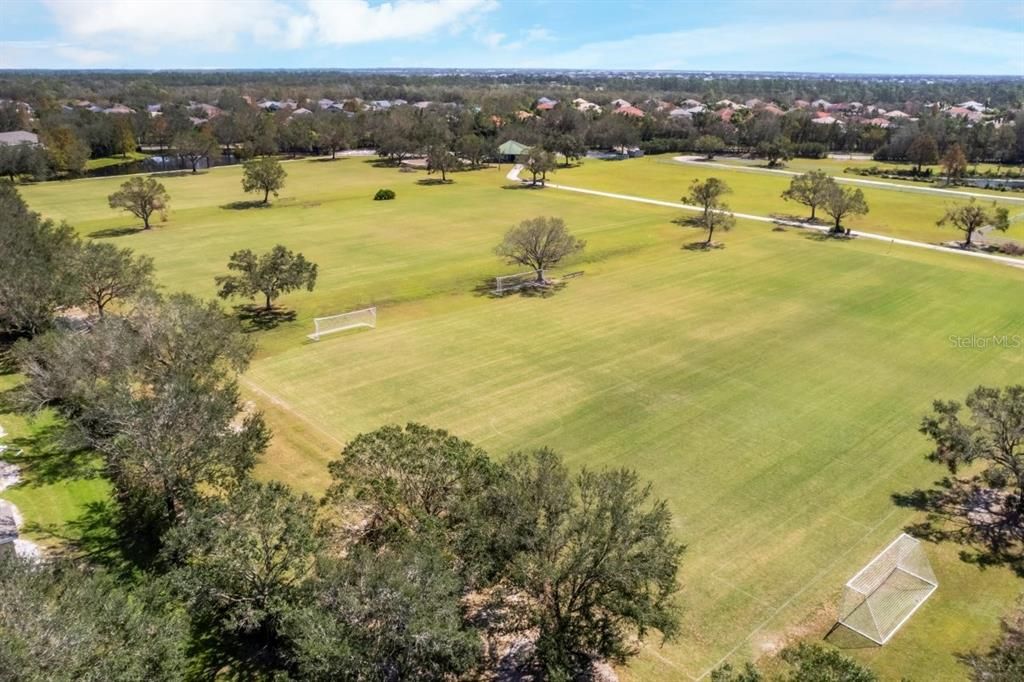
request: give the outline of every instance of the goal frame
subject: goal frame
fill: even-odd
[[[498,296],[502,296],[506,293],[517,291],[525,287],[537,285],[536,279],[539,272],[541,279],[545,278],[545,269],[536,269],[507,275],[495,276],[495,281],[494,294]],[[505,286],[504,283],[515,279],[520,277],[523,281],[515,285]]]
[[[920,540],[902,532],[843,585],[843,602],[853,593],[860,596],[860,601],[852,608],[846,610],[843,606],[837,622],[845,627],[879,645],[885,645],[931,596],[938,587],[938,581],[923,550]],[[918,581],[922,594],[910,608],[885,632],[878,626],[874,635],[851,623],[850,616],[865,607],[873,622],[878,625],[870,600],[898,574],[902,574]],[[860,578],[879,563],[887,563],[892,560],[893,565],[883,577],[877,580],[877,584],[866,592],[857,585]],[[904,564],[912,556],[925,570],[916,571]],[[897,558],[886,560],[886,555],[894,551],[898,553]],[[902,542],[904,549],[898,548]]]
[[[321,337],[334,333],[359,328],[376,328],[377,309],[375,305],[356,310],[350,311],[336,315],[314,318],[314,332],[306,337],[313,341],[319,341]],[[359,320],[360,316],[365,317],[368,312],[369,321],[355,321],[350,324],[344,324],[338,327],[321,330],[321,324],[333,320],[340,320],[343,318],[350,318]]]

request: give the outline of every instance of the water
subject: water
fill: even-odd
[[[191,172],[192,168],[188,160],[173,154],[167,153],[161,155],[155,155],[143,160],[106,167],[87,172],[86,175],[92,177],[101,177],[140,173],[145,173],[167,171],[186,171]],[[197,166],[199,170],[220,166],[233,165],[240,163],[236,156],[229,155],[212,155],[201,160]]]

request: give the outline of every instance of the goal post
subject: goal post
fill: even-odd
[[[939,586],[920,541],[903,532],[845,584],[838,619],[840,624],[880,645],[884,645],[907,621]]]
[[[540,279],[544,280],[545,274],[545,270],[533,270],[530,271],[495,277],[495,282],[494,293],[499,296],[530,286],[534,286],[538,284],[538,274]]]
[[[376,307],[372,306],[367,308],[331,316],[314,318],[314,332],[306,337],[317,342],[323,335],[355,328],[376,328]]]

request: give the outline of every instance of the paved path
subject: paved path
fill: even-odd
[[[854,236],[906,246],[930,250],[958,256],[979,258],[1024,269],[1024,260],[993,254],[953,249],[948,247],[854,230],[850,232]],[[679,203],[600,191],[548,183],[548,188],[653,205],[698,212],[704,211],[701,207]],[[811,223],[733,212],[735,217],[747,220],[816,230],[822,232],[827,232],[829,227]]]
[[[1024,205],[1024,198],[1008,196],[998,196],[991,194],[967,191],[905,185],[882,181],[843,177],[832,175],[833,179],[840,183],[858,185],[894,191],[913,192],[963,198],[968,197],[996,200],[1003,202]],[[704,160],[700,157],[692,156],[677,156],[672,159],[679,163],[698,166],[720,168],[735,171],[774,174],[786,176],[799,176],[800,172],[712,162]]]
[[[23,524],[23,520],[16,506],[8,501],[0,499],[0,535],[14,538],[15,553],[22,558],[40,559],[42,555],[41,549],[37,544],[17,536],[18,528]],[[0,492],[17,484],[20,480],[20,471],[17,466],[0,460]],[[7,435],[5,431],[0,425],[0,439]],[[0,446],[0,453],[7,449],[7,446]]]
[[[506,178],[513,182],[523,182],[519,176],[524,168],[524,164],[515,164],[509,172],[507,173]]]

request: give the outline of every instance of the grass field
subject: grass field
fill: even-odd
[[[689,545],[681,572],[684,636],[662,648],[651,646],[625,673],[632,680],[696,679],[726,657],[742,660],[774,649],[789,637],[821,638],[829,629],[842,583],[915,517],[892,503],[891,494],[929,485],[942,471],[922,458],[928,445],[915,429],[934,398],[959,398],[979,383],[1003,385],[1024,376],[1024,349],[957,350],[949,336],[1024,334],[1024,270],[864,240],[821,241],[803,232],[741,221],[720,250],[699,253],[679,248],[701,234],[673,223],[679,211],[557,191],[503,189],[506,168],[455,174],[453,186],[418,186],[425,174],[382,169],[358,159],[289,162],[287,187],[272,208],[232,209],[232,202],[243,201],[237,167],[163,178],[173,200],[170,221],[148,232],[127,232],[133,221],[108,209],[105,198],[120,180],[101,179],[25,186],[28,203],[49,217],[69,220],[81,231],[154,256],[164,286],[210,296],[232,250],[285,244],[321,264],[317,292],[291,294],[280,302],[298,310],[297,320],[260,335],[260,353],[243,382],[249,396],[265,410],[276,437],[259,472],[313,492],[323,491],[327,463],[349,437],[385,423],[413,420],[449,429],[501,457],[511,450],[551,445],[576,466],[636,468],[671,505],[680,539]],[[1021,583],[1000,568],[982,571],[959,560],[955,546],[928,546],[941,588],[889,645],[849,651],[890,679],[953,680],[966,677],[954,655],[984,645],[998,634],[997,619],[1021,590]],[[588,243],[585,259],[566,265],[587,273],[553,296],[493,299],[477,291],[489,276],[511,271],[490,253],[504,231],[523,218],[557,214]],[[676,201],[703,170],[647,159],[620,163],[594,162],[555,175],[559,183]],[[924,195],[870,192],[871,213],[860,228],[931,240],[953,237],[931,226],[942,204]],[[749,213],[803,212],[776,199],[788,181],[736,172],[732,208]],[[379,305],[378,328],[307,342],[311,318],[370,304]],[[397,190],[395,202],[369,200],[380,186]],[[30,519],[29,490],[18,502]]]
[[[552,178],[552,182],[568,185],[670,201],[679,201],[686,194],[693,180],[714,176],[725,180],[734,192],[724,198],[733,211],[766,216],[781,215],[807,218],[810,210],[803,205],[782,200],[779,194],[790,186],[791,177],[781,175],[726,169],[719,167],[704,168],[691,164],[681,164],[672,160],[672,155],[659,155],[624,161],[606,161],[590,160],[578,167],[558,171]],[[869,207],[868,215],[851,217],[847,222],[851,228],[895,237],[935,243],[962,239],[962,234],[953,228],[941,228],[935,225],[948,206],[969,201],[950,197],[861,186]],[[1024,219],[1013,222],[1006,236],[1024,238]],[[1024,206],[1004,203],[1013,217],[1024,212]],[[828,221],[829,217],[819,210],[818,218]]]
[[[97,170],[114,166],[129,164],[148,158],[150,155],[146,153],[133,151],[124,156],[120,155],[107,157],[87,159],[85,167],[86,171]]]

